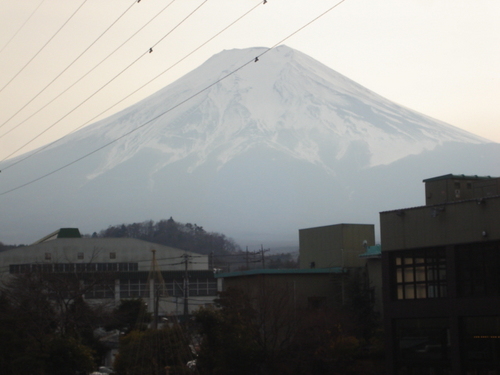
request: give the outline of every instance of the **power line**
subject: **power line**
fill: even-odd
[[[133,7],[138,1],[134,0],[132,4],[108,27],[82,52],[61,72],[40,91],[26,103],[16,112],[9,118],[0,125],[0,129],[2,127],[18,114],[40,95],[50,86],[73,65],[77,61],[98,41]],[[4,136],[14,129],[14,127],[7,132],[0,136],[0,138]]]
[[[72,88],[92,72],[114,54],[139,33],[147,26],[167,9],[175,0],[173,0],[164,7],[154,16],[144,24],[122,43],[110,53],[78,79],[72,84],[59,94],[52,99],[46,104],[5,133],[0,136],[0,138],[6,135],[33,117],[52,103]],[[6,160],[10,155],[1,160],[3,161]],[[26,145],[22,146],[25,147]]]
[[[176,66],[207,44],[231,27],[253,11],[263,3],[260,2],[254,6],[235,20],[226,26],[203,43],[176,62],[141,86],[117,102],[85,122],[69,133],[62,137],[36,150],[32,153],[17,161],[3,168],[4,171],[14,166],[35,155],[63,139],[67,136],[77,131],[113,108],[127,99],[154,81],[174,67]],[[3,161],[7,159],[10,155],[1,160]]]
[[[192,99],[198,95],[212,87],[249,64],[254,62],[254,58],[243,65],[229,73],[213,83],[192,95],[187,98],[176,105],[158,115],[135,128],[127,132],[119,137],[88,153],[52,171],[33,180],[19,186],[3,192],[0,195],[4,195],[40,180],[58,172],[92,155],[114,143],[126,137],[156,120],[171,111]]]
[[[121,71],[103,85],[97,90],[88,97],[82,102],[75,107],[54,123],[45,129],[26,143],[5,157],[2,161],[6,160],[6,159],[15,154],[22,149],[38,138],[52,128],[84,104],[112,82],[126,71],[135,64],[143,57],[147,55],[152,52],[152,47],[143,53],[139,56],[131,63]],[[198,6],[198,7],[182,20],[172,29],[157,42],[153,45],[155,46],[162,41],[174,30],[188,19],[192,15],[204,5],[208,1],[206,0]]]
[[[8,46],[17,35],[24,27],[28,22],[41,6],[45,1],[46,0],[42,0],[38,5],[32,12],[28,18],[26,20],[18,29],[6,43],[0,50],[0,53]]]
[[[126,137],[140,129],[150,124],[156,120],[194,98],[245,67],[250,64],[259,61],[259,57],[261,57],[277,46],[281,44],[334,9],[347,0],[342,0],[337,3],[310,21],[260,54],[207,86],[163,112],[147,121],[135,128],[123,134],[117,138],[70,162],[50,172],[35,179],[3,192],[0,195],[1,196],[22,188],[47,177],[56,173],[96,153],[114,143]]]
[[[77,13],[83,6],[88,0],[84,0],[81,4],[73,13],[63,24],[56,32],[42,47],[13,77],[0,89],[0,93],[1,92],[20,74],[38,55],[58,34],[66,25]]]

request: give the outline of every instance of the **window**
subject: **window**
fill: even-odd
[[[45,253],[45,260],[51,260],[51,253]]]
[[[488,243],[480,243],[457,246],[456,250],[457,268],[457,278],[459,295],[463,297],[482,296],[496,296],[500,295],[500,274],[498,270],[500,269],[500,243],[490,242]]]
[[[434,249],[412,250],[394,252],[393,265],[395,272],[395,299],[401,299],[443,298],[447,296],[446,271],[446,262],[444,248]]]
[[[84,253],[82,252],[78,252],[77,255],[77,259],[81,260],[84,259]]]
[[[118,269],[118,264],[116,263],[97,263],[97,271],[102,272],[110,272],[117,271]]]
[[[116,252],[110,252],[110,259],[116,259]]]
[[[215,280],[205,279],[189,279],[189,295],[194,296],[213,296],[217,294],[217,283]]]
[[[118,266],[118,270],[121,271],[138,271],[138,263],[119,263]]]
[[[167,289],[168,296],[181,297],[184,295],[184,283],[183,279],[178,279],[180,280],[172,280],[168,282],[165,283]]]
[[[419,319],[400,319],[395,322],[398,356],[400,360],[413,361],[421,366],[430,361],[434,362],[439,360],[446,361],[449,359],[450,335],[449,323],[447,318],[421,318]]]
[[[87,299],[114,299],[114,281],[103,281],[96,283],[91,280],[86,280],[85,285],[86,289],[84,297]]]
[[[149,290],[148,285],[146,279],[120,279],[120,298],[130,298],[149,297]]]

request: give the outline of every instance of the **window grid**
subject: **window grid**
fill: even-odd
[[[114,299],[115,295],[114,294],[114,282],[109,282],[99,283],[95,285],[92,285],[93,281],[85,281],[85,286],[87,290],[84,295],[85,299]]]
[[[457,247],[457,269],[459,293],[461,297],[480,296],[495,296],[500,294],[500,275],[498,271],[500,267],[500,247],[498,243],[487,243],[483,244],[470,244]]]
[[[120,298],[141,298],[139,297],[149,298],[149,292],[148,281],[145,279],[120,279]]]
[[[71,273],[78,272],[97,272],[95,271],[104,272],[129,271],[138,271],[138,263],[43,263],[45,264],[37,263],[33,264],[13,264],[8,267],[11,274],[41,271],[46,272],[66,273],[71,272]]]
[[[395,298],[399,300],[435,298],[443,298],[447,297],[446,269],[446,261],[444,249],[440,248],[438,249],[432,249],[396,252],[394,255],[395,283]]]

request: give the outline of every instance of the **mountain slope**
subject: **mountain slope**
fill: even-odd
[[[0,241],[19,244],[25,236],[33,240],[61,226],[79,226],[83,232],[92,232],[112,224],[170,217],[182,222],[194,222],[246,242],[280,240],[296,242],[297,230],[304,227],[342,222],[377,222],[378,211],[403,206],[421,204],[421,179],[447,173],[500,174],[498,165],[499,146],[466,132],[392,103],[305,55],[283,45],[262,55],[257,63],[252,60],[267,50],[262,48],[223,51],[184,77],[142,101],[106,119],[81,130],[2,174],[2,192],[68,163],[127,133],[132,133],[104,149],[45,179],[1,198]]]
[[[249,65],[210,87],[213,83],[234,71],[267,49],[261,48],[225,51],[214,56],[197,69],[157,93],[114,116],[86,129],[84,133],[79,133],[76,139],[97,134],[107,140],[112,140],[149,121],[147,125],[105,151],[107,156],[99,168],[88,177],[92,178],[112,168],[145,147],[160,151],[163,155],[163,165],[191,157],[190,171],[215,157],[220,166],[254,145],[261,144],[287,153],[294,158],[321,165],[331,172],[335,162],[343,157],[353,142],[363,145],[367,155],[366,166],[390,163],[410,154],[416,154],[448,141],[469,142],[484,142],[479,137],[394,104],[357,84],[307,56],[283,45],[268,52],[257,62]]]

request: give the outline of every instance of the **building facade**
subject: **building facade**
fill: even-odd
[[[442,374],[489,375],[500,374],[500,198],[498,191],[500,179],[488,177],[446,175],[426,180],[426,206],[400,209],[380,213],[382,252],[384,320],[387,342],[388,374]]]
[[[290,310],[299,310],[333,307],[343,304],[345,272],[341,268],[308,269],[270,269],[250,270],[216,274],[217,278],[223,280],[222,291],[230,289],[238,289],[244,291],[252,300],[263,294],[271,296],[274,300],[283,299],[280,308],[284,309],[286,304]]]
[[[326,226],[302,229],[299,230],[300,262],[300,268],[304,269],[309,268],[320,268],[341,267],[350,268],[363,267],[366,261],[358,256],[365,252],[365,245],[371,246],[375,245],[374,225],[370,224],[337,224]]]
[[[106,303],[113,307],[123,299],[142,298],[148,305],[148,310],[152,313],[156,303],[159,315],[183,315],[191,312],[200,306],[212,304],[217,292],[217,282],[209,263],[209,256],[195,253],[131,238],[82,238],[77,228],[63,228],[28,246],[20,247],[0,252],[0,275],[2,281],[6,281],[14,275],[31,272],[42,272],[46,274],[69,275],[80,277],[85,299],[93,303]]]

